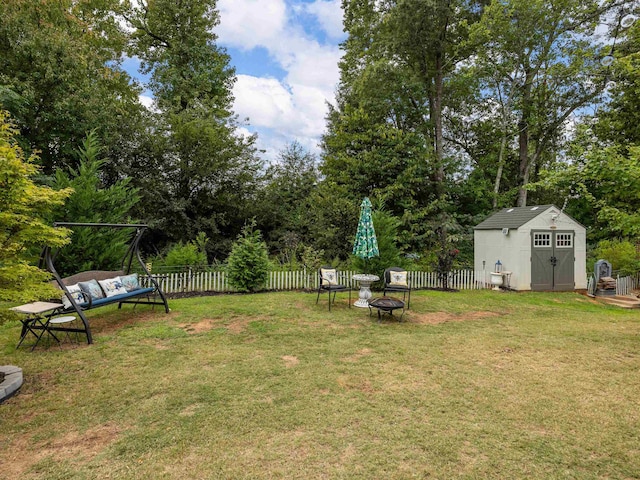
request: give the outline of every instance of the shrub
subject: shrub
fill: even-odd
[[[255,221],[244,227],[233,246],[230,254],[227,260],[227,271],[229,283],[231,286],[242,292],[253,292],[264,287],[268,278],[270,267],[266,243],[262,239],[260,231],[255,228]]]
[[[632,275],[640,270],[640,259],[635,245],[626,240],[613,239],[615,240],[603,240],[598,243],[597,247],[593,250],[589,263],[589,271],[593,271],[594,265],[597,260],[602,259],[609,261],[612,265],[612,269],[617,271],[620,276]]]
[[[72,192],[71,188],[55,191],[50,188],[36,185],[31,178],[40,171],[36,165],[37,156],[26,157],[16,141],[17,131],[6,112],[0,111],[0,301],[15,302],[20,303],[50,298],[58,293],[44,280],[50,279],[50,274],[36,267],[31,252],[39,251],[43,244],[56,248],[68,243],[70,231],[66,229],[53,228],[43,219],[55,208],[63,203]],[[0,309],[0,318],[8,314],[6,310]]]
[[[181,242],[173,245],[167,253],[163,262],[165,266],[186,266],[197,269],[204,268],[207,266],[206,244],[209,241],[204,232],[199,232],[195,241],[189,242],[185,244]]]

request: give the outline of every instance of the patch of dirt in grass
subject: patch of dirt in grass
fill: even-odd
[[[369,355],[374,351],[368,348],[363,348],[354,354],[350,356],[344,358],[343,360],[347,362],[354,363],[361,359],[361,358]]]
[[[336,380],[338,386],[344,389],[351,390],[356,390],[364,393],[371,394],[375,393],[376,391],[370,381],[353,378],[345,375],[340,375]]]
[[[188,406],[181,411],[178,415],[180,416],[187,417],[193,416],[201,406],[201,404],[197,403]]]
[[[198,334],[206,332],[218,327],[222,326],[222,319],[203,319],[197,322],[194,322],[179,324],[178,327],[181,328],[190,334]]]
[[[485,311],[473,311],[471,312],[466,312],[462,314],[453,314],[445,312],[433,312],[422,314],[417,314],[412,312],[410,317],[408,318],[408,322],[412,323],[434,325],[449,322],[458,322],[470,320],[477,320],[485,318],[497,317],[501,315],[495,312]]]
[[[10,446],[6,451],[6,455],[3,459],[3,474],[7,474],[7,478],[21,478],[37,463],[49,457],[57,461],[62,461],[71,459],[75,462],[87,461],[96,456],[116,440],[121,430],[113,424],[104,424],[82,433],[75,431],[67,432],[58,437],[51,438],[44,442],[34,443],[32,438],[28,435],[14,436]]]
[[[250,322],[256,320],[256,318],[244,318],[232,318],[228,321],[222,318],[211,318],[203,319],[197,322],[193,322],[180,324],[178,326],[190,334],[199,334],[218,328],[226,328],[231,334],[239,334],[244,332]]]
[[[256,319],[244,318],[238,318],[240,319],[235,319],[230,323],[226,326],[229,332],[235,334],[239,334],[245,331],[248,325],[251,321]]]
[[[93,335],[100,333],[112,333],[118,330],[126,327],[154,321],[172,319],[176,317],[175,313],[166,314],[166,312],[158,310],[154,311],[136,312],[134,311],[128,312],[129,314],[122,318],[97,318],[95,319],[89,318],[89,322],[91,329]]]
[[[19,392],[20,396],[29,398],[34,394],[44,390],[49,390],[54,384],[54,373],[51,371],[37,373],[31,374],[27,377]]]
[[[293,356],[286,355],[281,357],[282,359],[285,363],[286,368],[290,368],[298,364],[299,363],[299,359],[297,357]]]

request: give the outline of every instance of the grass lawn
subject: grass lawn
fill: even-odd
[[[640,479],[640,313],[597,304],[577,294],[415,291],[403,324],[386,318],[380,324],[366,309],[348,308],[344,293],[329,314],[326,295],[316,307],[315,295],[295,292],[204,297],[170,301],[172,312],[108,308],[89,312],[96,344],[89,346],[15,350],[20,326],[13,323],[0,326],[0,364],[14,364],[23,368],[25,382],[18,394],[0,405],[0,478],[43,479],[450,479],[454,478],[537,479]]]

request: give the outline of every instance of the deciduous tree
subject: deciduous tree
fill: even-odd
[[[12,113],[20,133],[19,140],[26,153],[40,149],[39,160],[44,167],[44,174],[51,174],[56,167],[77,166],[63,162],[76,160],[73,151],[89,131],[95,129],[104,141],[109,158],[125,157],[136,142],[136,136],[141,128],[143,108],[138,101],[140,89],[119,65],[125,44],[125,37],[113,13],[120,3],[115,0],[40,0],[13,0],[0,3],[0,86],[6,94],[0,96],[1,106]],[[112,171],[118,171],[118,166],[108,166]]]
[[[169,0],[127,2],[124,16],[135,30],[131,52],[141,58],[143,72],[150,74],[149,87],[154,96],[158,115],[157,135],[162,146],[157,152],[155,169],[146,174],[156,176],[148,182],[151,190],[142,192],[150,215],[154,217],[155,232],[171,241],[193,239],[198,231],[204,231],[211,240],[211,257],[225,252],[246,218],[247,210],[258,180],[261,163],[256,155],[253,137],[244,137],[239,133],[237,120],[231,111],[232,97],[231,89],[235,78],[227,53],[217,46],[214,30],[219,20],[215,0],[198,0],[187,2]]]
[[[38,251],[46,244],[56,248],[68,243],[69,230],[54,228],[45,220],[52,209],[63,203],[72,190],[68,188],[56,191],[48,187],[36,185],[31,178],[38,172],[36,156],[25,157],[23,151],[16,143],[17,129],[11,124],[7,112],[0,111],[0,300],[19,303],[50,298],[57,294],[46,281],[51,275],[35,266]]]

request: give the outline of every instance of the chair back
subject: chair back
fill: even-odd
[[[384,280],[385,284],[387,284],[391,283],[391,272],[406,272],[406,269],[398,267],[390,267],[384,270]]]
[[[324,265],[326,266],[322,266],[318,269],[319,279],[319,285],[321,286],[337,285],[338,281],[337,270],[333,267],[329,265]]]

